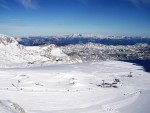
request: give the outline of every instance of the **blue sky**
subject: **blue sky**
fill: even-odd
[[[0,33],[14,36],[43,35],[62,35],[78,33],[89,34],[117,35],[150,36],[150,0],[0,0]]]

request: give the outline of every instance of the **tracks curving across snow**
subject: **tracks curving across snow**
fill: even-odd
[[[23,107],[27,113],[121,113],[123,112],[118,110],[134,102],[139,98],[140,92],[138,91],[149,89],[150,85],[150,74],[145,72],[138,66],[132,64],[119,61],[108,61],[104,62],[97,62],[91,63],[91,62],[76,64],[66,65],[62,64],[58,65],[53,65],[40,67],[20,68],[4,69],[0,69],[0,100],[10,100],[17,103]],[[112,86],[112,83],[117,82],[117,87]],[[5,106],[0,105],[1,109],[4,109]],[[132,77],[128,76],[132,71]],[[8,113],[10,112],[4,111],[0,113]],[[105,84],[103,86],[103,79]],[[17,88],[13,86],[13,83]]]

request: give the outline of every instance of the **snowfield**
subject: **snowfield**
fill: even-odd
[[[0,113],[63,113],[148,113],[150,112],[149,108],[150,100],[148,99],[150,95],[150,73],[145,72],[141,66],[137,66],[131,63],[124,62],[118,61],[106,61],[102,62],[92,62],[72,64],[57,64],[46,66],[11,68],[0,68]],[[14,102],[23,110],[15,110],[18,108],[11,106]],[[57,52],[54,54],[58,55]]]
[[[88,62],[83,63],[81,58],[77,55],[73,54],[73,55],[66,54],[63,49],[54,45],[30,46],[26,47],[21,45],[12,37],[0,34],[0,113],[150,113],[149,105],[150,101],[149,97],[150,95],[150,74],[144,71],[143,67],[137,66],[131,63],[116,61]],[[92,44],[88,44],[89,48],[93,47],[95,48],[98,47]],[[89,49],[91,54],[87,55],[89,58],[93,54],[93,50]],[[87,49],[83,49],[82,53],[86,52]],[[148,54],[149,52],[146,45],[146,50]],[[77,51],[78,49],[72,49]]]

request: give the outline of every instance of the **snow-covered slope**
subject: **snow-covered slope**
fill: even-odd
[[[18,42],[12,37],[6,35],[0,34],[0,44],[1,46],[14,45],[14,46],[18,44]]]
[[[25,113],[24,109],[22,108],[17,104],[7,100],[3,100],[1,101],[0,99],[0,113]]]
[[[30,46],[26,47],[19,44],[18,43],[13,37],[11,37],[4,35],[1,34],[0,37],[0,67],[4,67],[25,66],[29,66],[33,64],[41,65],[51,63],[58,63],[62,62],[63,63],[67,63],[78,62],[78,60],[71,59],[70,57],[63,53],[63,51],[59,48],[54,45],[35,46]]]
[[[145,57],[149,58],[149,45],[144,44],[140,44],[135,46],[109,46],[90,43],[82,45],[81,44],[75,45],[71,45],[64,47],[58,47],[54,45],[30,46],[22,46],[12,37],[0,35],[0,113],[131,113],[149,113],[149,106],[145,106],[150,104],[149,98],[150,82],[150,74],[144,71],[143,67],[130,63],[118,61],[111,61],[91,62],[91,60],[106,60],[111,57],[106,55],[114,55],[117,59],[116,55],[123,55],[124,59],[124,52],[128,55],[132,54],[139,55],[143,58]],[[79,63],[67,65],[68,63],[79,62],[81,59],[86,61],[90,60],[90,62]],[[141,112],[135,109],[140,108]],[[67,64],[61,64],[66,62]],[[8,68],[10,67],[16,67],[14,68]]]
[[[10,100],[18,104],[28,113],[149,113],[149,106],[147,107],[145,102],[146,98],[149,98],[150,82],[150,73],[144,72],[142,67],[130,63],[118,61],[107,61],[103,62],[92,62],[75,64],[65,65],[67,64],[54,65],[39,67],[22,68],[4,69],[0,68],[0,100]],[[141,109],[142,112],[130,112],[132,105],[134,110],[136,108]],[[0,109],[0,113],[11,113],[6,109],[5,110],[7,112],[4,112]],[[148,105],[150,104],[150,101],[146,101]],[[0,108],[4,110],[1,105],[0,104]],[[147,94],[147,96],[143,95]]]
[[[52,49],[51,53],[53,56],[62,57],[66,56],[68,55],[64,54],[60,48],[54,48],[56,49]]]

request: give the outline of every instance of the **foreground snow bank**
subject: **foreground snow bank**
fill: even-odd
[[[0,101],[0,113],[25,113],[24,109],[22,108],[17,104],[7,100],[4,100]]]

